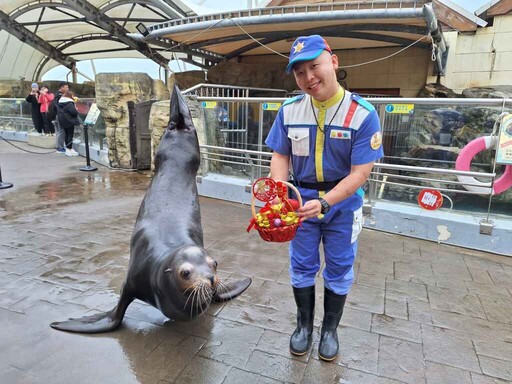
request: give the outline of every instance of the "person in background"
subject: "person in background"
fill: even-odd
[[[73,142],[74,130],[75,126],[80,124],[78,117],[78,112],[75,106],[75,98],[73,92],[67,90],[59,99],[57,114],[57,118],[60,129],[64,131],[66,151],[65,154],[68,156],[78,156],[78,154],[72,147]]]
[[[375,161],[383,157],[379,117],[374,107],[359,96],[344,89],[337,81],[338,58],[320,35],[298,37],[292,45],[286,72],[293,73],[297,84],[304,93],[283,103],[266,140],[266,144],[274,151],[271,160],[271,177],[277,180],[288,180],[290,160],[295,183],[305,204],[297,212],[304,220],[290,244],[290,277],[297,309],[297,326],[290,340],[290,352],[295,355],[305,355],[311,346],[313,328],[315,295],[315,278],[320,266],[319,246],[322,241],[325,257],[325,268],[323,274],[324,296],[324,314],[318,351],[321,360],[330,361],[336,358],[339,348],[337,331],[347,296],[354,279],[354,265],[357,249],[357,239],[362,227],[363,185],[369,176]]]
[[[42,85],[40,89],[40,93],[38,99],[40,106],[40,111],[42,115],[43,119],[44,131],[44,135],[48,135],[53,136],[54,132],[53,124],[49,121],[48,114],[48,110],[50,105],[54,98],[53,94],[49,93],[49,89],[47,85]]]
[[[41,113],[40,106],[38,101],[39,95],[39,87],[37,83],[32,83],[30,94],[26,97],[26,101],[30,104],[31,108],[31,115],[33,123],[38,135],[40,135],[44,132],[44,128],[43,117]]]
[[[60,127],[57,117],[58,111],[56,110],[54,114],[54,119],[53,123],[56,129],[57,133],[56,138],[56,142],[57,152],[65,154],[66,152],[66,143],[65,132]],[[58,91],[54,93],[55,99],[55,104],[58,109],[59,101],[63,94],[69,90],[69,83],[65,82],[60,82]]]

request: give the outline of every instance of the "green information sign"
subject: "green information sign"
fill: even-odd
[[[263,103],[262,108],[263,106],[263,110],[273,111],[277,111],[281,107],[281,103]]]
[[[202,107],[206,109],[213,109],[217,106],[217,102],[213,101],[203,101],[202,103]]]
[[[414,111],[414,104],[387,104],[385,108],[385,112],[392,114],[412,114]]]

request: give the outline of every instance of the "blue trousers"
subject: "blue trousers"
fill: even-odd
[[[315,282],[315,277],[320,267],[320,261],[319,246],[321,241],[323,245],[326,265],[323,274],[325,286],[338,295],[345,295],[349,291],[354,279],[354,273],[353,266],[357,251],[357,238],[362,228],[362,207],[355,211],[338,209],[335,205],[322,219],[312,218],[303,221],[290,245],[290,273],[292,286],[298,288],[313,286]]]

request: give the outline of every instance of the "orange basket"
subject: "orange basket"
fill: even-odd
[[[278,227],[270,228],[266,228],[255,225],[255,227],[258,231],[261,238],[266,241],[271,242],[284,242],[289,241],[293,239],[300,224],[301,224],[300,218],[298,223]],[[302,199],[300,193],[295,186],[285,181],[281,181],[281,183],[292,189],[295,193],[300,207],[302,207]],[[255,205],[256,197],[254,192],[252,195],[251,206],[253,221],[255,221],[257,216]],[[285,195],[284,197],[283,195],[282,200],[283,205],[288,203],[289,208],[291,205]],[[254,183],[256,184],[261,178]],[[248,230],[249,232],[251,225]]]

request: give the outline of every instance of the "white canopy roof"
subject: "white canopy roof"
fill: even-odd
[[[162,48],[133,40],[126,35],[137,31],[135,26],[141,22],[147,25],[179,18],[194,16],[195,12],[180,0],[22,0],[0,0],[0,79],[14,79],[39,80],[43,74],[53,67],[62,64],[71,69],[75,62],[95,58],[137,58],[146,57],[166,66],[171,58],[171,53]]]

